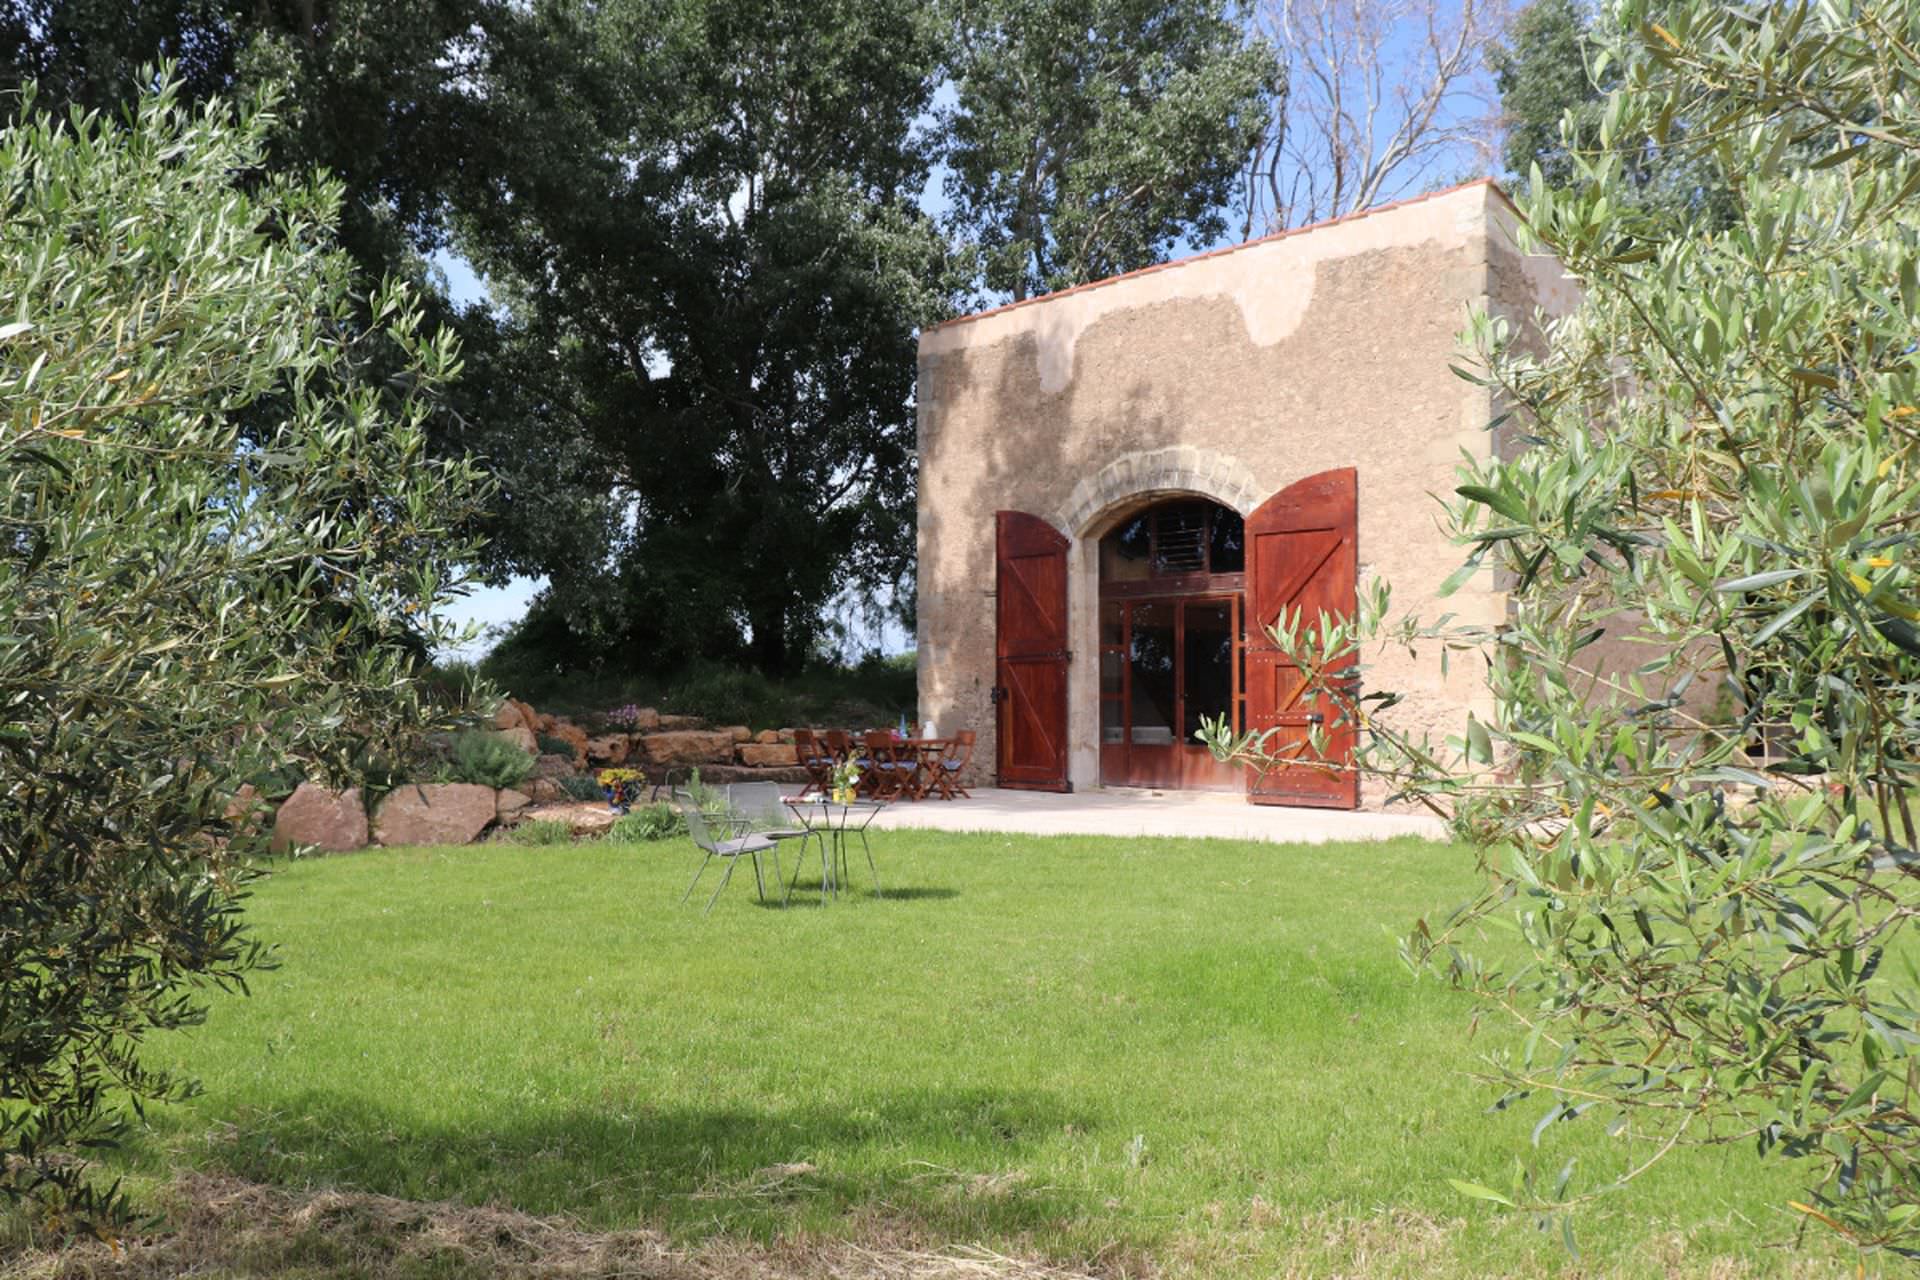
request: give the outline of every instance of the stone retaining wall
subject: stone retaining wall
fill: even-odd
[[[714,786],[764,780],[797,787],[807,780],[797,761],[792,729],[752,730],[745,726],[708,727],[693,717],[662,715],[652,708],[637,708],[624,729],[593,735],[566,718],[540,713],[526,703],[508,698],[493,719],[493,732],[535,757],[530,772],[518,787],[498,790],[470,783],[407,782],[386,794],[369,809],[359,788],[334,791],[304,782],[273,813],[273,851],[345,852],[374,845],[465,844],[483,838],[489,831],[537,818],[565,820],[580,833],[603,830],[612,821],[605,806],[571,796],[561,780],[614,766],[641,770],[654,783],[693,769]],[[540,752],[541,737],[567,745],[568,752]]]

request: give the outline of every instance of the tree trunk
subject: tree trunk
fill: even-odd
[[[786,611],[784,604],[778,601],[756,601],[749,608],[750,629],[749,656],[754,667],[769,678],[777,678],[789,674],[790,660]]]

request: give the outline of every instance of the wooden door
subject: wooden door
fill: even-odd
[[[1357,474],[1348,468],[1324,472],[1293,484],[1266,502],[1246,519],[1246,589],[1245,710],[1248,730],[1279,729],[1265,744],[1270,752],[1293,752],[1299,763],[1281,766],[1260,777],[1248,774],[1248,794],[1253,803],[1353,809],[1358,806],[1358,775],[1351,769],[1356,726],[1340,721],[1332,700],[1309,692],[1298,668],[1275,646],[1268,630],[1284,611],[1301,611],[1310,623],[1321,613],[1350,618],[1356,609],[1357,541]],[[1312,755],[1308,737],[1314,724],[1323,726],[1328,734],[1324,757]]]
[[[1067,715],[1068,697],[1067,539],[1043,519],[1014,510],[996,514],[996,757],[998,785],[1009,788],[1068,791]]]

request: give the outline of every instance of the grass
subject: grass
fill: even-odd
[[[1516,1154],[1599,1181],[1638,1154],[1583,1120],[1527,1143],[1541,1106],[1486,1116],[1491,1093],[1466,1075],[1497,1031],[1469,1045],[1464,999],[1432,982],[1413,983],[1395,958],[1391,932],[1471,889],[1471,856],[1423,842],[1293,848],[1213,841],[1057,839],[890,831],[874,842],[889,894],[819,907],[806,879],[789,909],[758,906],[746,867],[709,917],[675,904],[695,863],[685,844],[383,850],[287,865],[261,890],[251,914],[284,960],[246,999],[219,999],[206,1027],[155,1044],[154,1055],[203,1079],[203,1098],[156,1113],[125,1162],[149,1191],[183,1169],[291,1190],[329,1188],[563,1216],[583,1231],[652,1230],[677,1249],[971,1246],[1110,1274],[1390,1276],[1852,1274],[1836,1254],[1755,1247],[1791,1238],[1792,1171],[1734,1149],[1688,1150],[1579,1218],[1580,1260],[1525,1220],[1454,1193],[1449,1176],[1503,1185]]]

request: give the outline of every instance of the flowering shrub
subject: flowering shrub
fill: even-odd
[[[599,771],[597,778],[602,791],[610,806],[624,813],[637,801],[647,780],[643,771],[627,768],[610,768]]]

